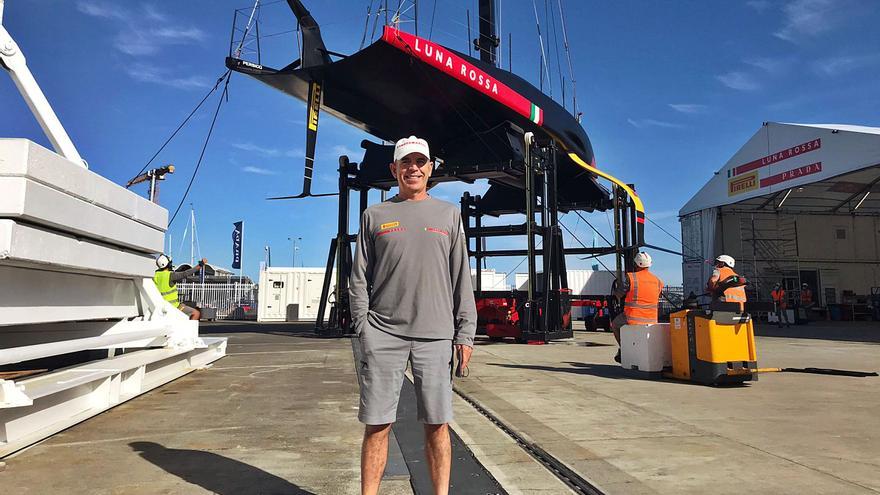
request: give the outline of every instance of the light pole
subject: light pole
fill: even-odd
[[[292,237],[288,237],[288,240],[292,242],[292,267],[296,267],[295,266],[296,251],[300,248],[296,245],[298,241],[301,245],[301,237],[294,238]]]

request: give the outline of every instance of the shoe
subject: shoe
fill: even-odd
[[[620,350],[618,350],[614,358],[614,359],[617,363],[621,363],[621,354]]]

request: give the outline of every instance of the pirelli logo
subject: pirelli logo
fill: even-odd
[[[729,197],[750,191],[756,190],[759,186],[758,171],[754,171],[749,173],[736,176],[728,180],[728,195]]]
[[[397,227],[401,224],[397,221],[393,221],[395,222],[390,222],[381,224],[380,226],[380,230],[383,230]]]
[[[310,88],[311,92],[309,106],[308,130],[317,131],[321,98],[321,93],[322,89],[320,84],[316,82],[313,82]]]

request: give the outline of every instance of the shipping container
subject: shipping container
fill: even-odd
[[[511,290],[511,286],[507,282],[507,273],[502,272],[498,272],[494,269],[483,269],[481,272],[481,290],[486,291],[507,291]],[[476,290],[476,269],[471,268],[471,276],[474,289]]]
[[[324,268],[306,267],[295,268],[285,267],[270,267],[260,273],[258,312],[257,317],[260,322],[299,320],[316,320],[321,296],[325,270]],[[330,292],[335,291],[335,275],[331,280]],[[326,311],[330,312],[329,303]],[[330,301],[336,300],[332,295]]]
[[[614,279],[614,273],[607,271],[581,270],[577,269],[575,270],[567,270],[568,286],[573,296],[607,296],[611,294],[611,290]],[[527,281],[528,275],[525,273],[515,273],[515,282],[517,289],[523,291],[527,290]],[[537,289],[539,292],[542,288],[542,272],[537,272]]]

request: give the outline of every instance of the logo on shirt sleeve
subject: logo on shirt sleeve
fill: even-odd
[[[448,237],[449,235],[448,231],[437,228],[431,227],[426,227],[423,229],[427,232],[435,233],[438,234],[443,235]]]
[[[380,230],[383,230],[391,228],[399,227],[400,224],[399,221],[392,221],[394,222],[389,222],[381,224],[380,226]]]

